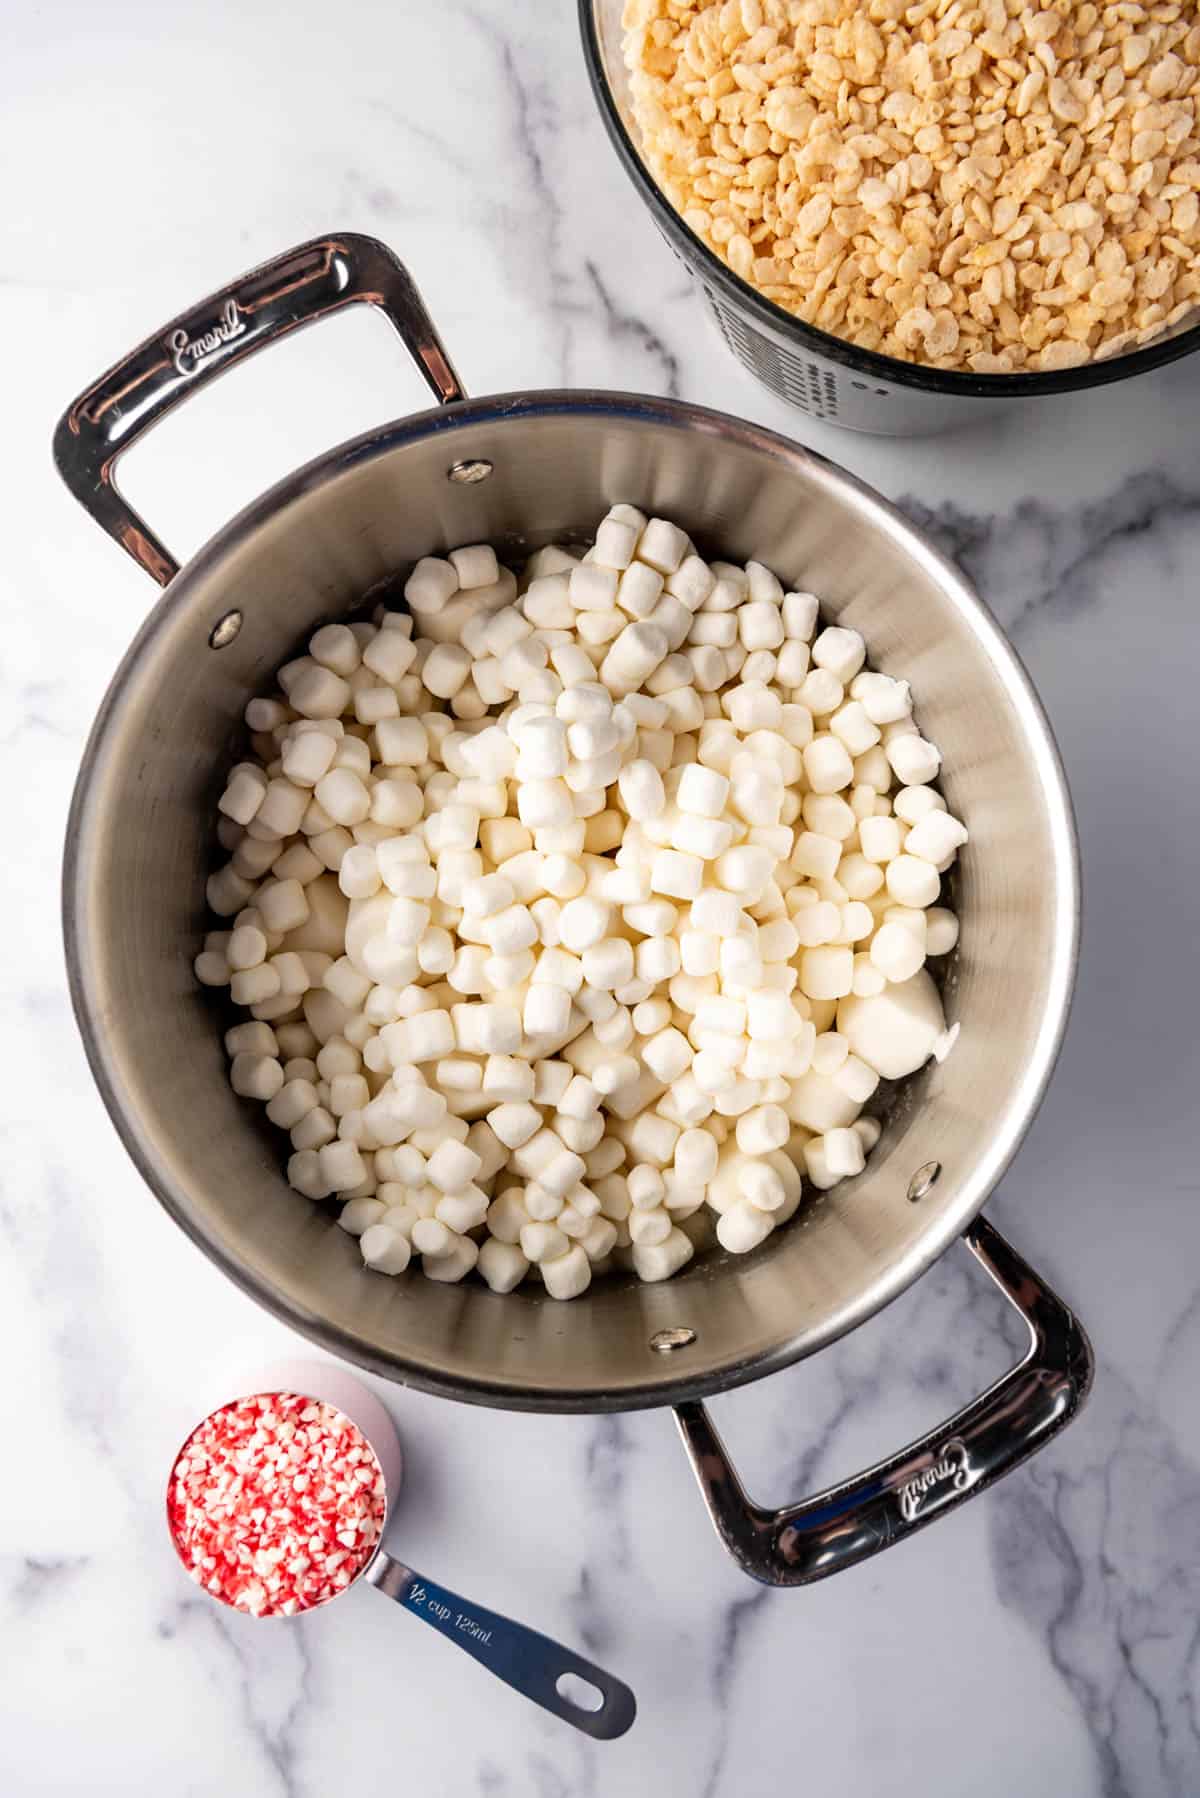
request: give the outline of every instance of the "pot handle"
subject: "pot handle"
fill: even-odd
[[[744,1572],[763,1583],[780,1586],[805,1585],[855,1564],[911,1535],[986,1488],[1041,1448],[1073,1419],[1090,1390],[1094,1363],[1090,1342],[1074,1315],[989,1223],[980,1217],[963,1234],[968,1249],[1023,1318],[1029,1330],[1029,1348],[1019,1364],[947,1422],[865,1472],[802,1503],[772,1512],[749,1499],[704,1406],[696,1401],[675,1408],[678,1426],[718,1536]]]
[[[70,490],[101,527],[161,585],[166,586],[180,566],[121,494],[114,477],[117,460],[143,433],[211,381],[269,344],[358,302],[377,306],[386,314],[441,405],[466,397],[462,385],[407,269],[381,241],[360,234],[346,233],[307,241],[243,275],[154,333],[92,384],[66,411],[55,430],[53,447],[56,466]]]

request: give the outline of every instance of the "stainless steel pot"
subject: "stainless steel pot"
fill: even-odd
[[[1063,1031],[1075,966],[1078,907],[1076,846],[1064,778],[1044,715],[1012,650],[962,577],[884,501],[827,462],[764,430],[690,405],[622,393],[545,391],[467,400],[408,274],[381,243],[349,234],[307,243],[233,283],[150,338],[78,398],[59,424],[54,452],[68,486],[104,527],[166,590],[139,631],[107,694],[86,749],[70,816],[64,880],[65,935],[72,996],[95,1078],[130,1155],[171,1216],[246,1292],[315,1341],[376,1373],[466,1401],[516,1408],[581,1411],[673,1404],[719,1531],[747,1571],[768,1582],[800,1583],[870,1554],[948,1510],[1043,1444],[1075,1414],[1090,1381],[1090,1349],[1072,1315],[977,1213],[1014,1153],[1044,1091]],[[481,538],[518,553],[583,530],[618,498],[673,517],[714,553],[764,559],[793,585],[816,587],[830,615],[863,630],[877,664],[912,679],[924,724],[946,752],[946,797],[973,829],[957,886],[963,940],[946,984],[947,1009],[962,1030],[950,1058],[910,1082],[862,1176],[818,1199],[749,1257],[705,1256],[664,1286],[612,1278],[569,1306],[531,1290],[500,1298],[481,1285],[386,1280],[363,1269],[354,1241],[284,1184],[279,1136],[229,1089],[213,1005],[192,979],[221,775],[240,744],[243,706],[303,638],[423,554]],[[942,1427],[835,1492],[775,1514],[745,1498],[699,1400],[810,1355],[890,1302],[958,1238],[1027,1320],[1031,1347],[1018,1368]],[[438,408],[378,427],[298,470],[233,520],[181,570],[113,482],[115,459],[146,428],[212,378],[291,330],[361,301],[383,309],[435,392]]]
[[[848,429],[882,435],[932,435],[992,417],[1016,403],[1120,381],[1161,366],[1200,347],[1200,314],[1191,314],[1136,351],[1066,371],[990,376],[923,366],[864,349],[788,314],[743,280],[688,227],[663,194],[643,160],[622,47],[625,0],[577,0],[584,56],[602,121],[625,172],[667,242],[699,288],[727,347],[744,367],[778,397],[811,416]]]

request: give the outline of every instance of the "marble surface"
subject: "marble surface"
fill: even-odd
[[[5,1086],[0,1194],[0,1335],[7,1349],[0,1515],[0,1788],[7,1794],[326,1794],[417,1789],[441,1797],[765,1798],[797,1788],[876,1798],[921,1791],[928,1798],[1184,1798],[1200,1789],[1200,1212],[1195,1131],[1198,829],[1195,743],[1200,497],[1195,448],[1200,366],[1007,415],[986,431],[909,445],[844,436],[789,413],[734,366],[628,188],[592,112],[570,6],[242,3],[54,0],[10,15],[0,85],[0,159],[8,174],[0,273],[6,428],[2,748],[11,869],[0,900]],[[364,1590],[295,1628],[223,1616],[180,1578],[161,1526],[161,1483],[170,1450],[220,1376],[294,1343],[211,1268],[157,1210],[128,1164],[89,1081],[63,986],[56,893],[63,819],[84,735],[113,667],[152,597],[146,581],[73,506],[49,466],[50,429],[64,402],[130,343],[236,270],[312,233],[336,227],[378,233],[406,256],[473,390],[571,382],[678,393],[795,433],[899,498],[971,573],[1028,662],[1057,729],[1079,809],[1087,910],[1078,1002],[1050,1096],[989,1213],[1080,1310],[1099,1351],[1097,1390],[1082,1420],[1022,1473],[901,1549],[803,1594],[754,1588],[720,1554],[665,1415],[567,1419],[475,1411],[394,1389],[388,1395],[410,1455],[396,1544],[427,1573],[577,1642],[631,1679],[642,1705],[634,1732],[596,1747],[516,1699]],[[845,1473],[945,1414],[1005,1365],[1012,1339],[961,1253],[952,1253],[887,1313],[819,1358],[715,1404],[753,1487],[779,1501]],[[199,400],[129,459],[127,489],[172,546],[186,552],[266,481],[355,429],[425,402],[379,323],[358,318],[289,344]]]

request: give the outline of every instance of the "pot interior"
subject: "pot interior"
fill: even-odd
[[[132,645],[97,720],[72,811],[64,889],[74,999],[101,1089],[137,1165],[177,1221],[245,1289],[312,1338],[378,1373],[479,1402],[581,1410],[653,1404],[727,1387],[815,1350],[894,1297],[931,1262],[981,1206],[1028,1124],[1057,1050],[1074,968],[1076,897],[1073,834],[1054,747],[1018,663],[963,581],[883,503],[826,463],[767,433],[681,404],[614,395],[534,394],[465,404],[377,430],[290,477],[228,527],[176,578]],[[607,506],[622,499],[680,522],[709,554],[766,561],[789,586],[818,592],[827,616],[862,630],[873,666],[911,680],[919,723],[945,753],[944,794],[972,831],[955,878],[962,939],[945,977],[946,1011],[961,1031],[949,1058],[907,1082],[862,1177],[806,1199],[797,1217],[746,1258],[711,1251],[663,1286],[620,1277],[597,1281],[583,1299],[560,1305],[535,1287],[501,1298],[473,1278],[456,1286],[368,1273],[330,1205],[312,1206],[284,1182],[286,1138],[229,1088],[221,1036],[226,1015],[190,971],[205,924],[204,879],[217,860],[215,801],[243,736],[243,706],[314,627],[360,605],[367,590],[424,554],[483,539],[514,553],[592,530]],[[467,486],[446,478],[450,465],[476,457],[495,464],[490,479]],[[651,1344],[662,1330],[694,1330],[694,1342],[667,1355]],[[907,1197],[914,1174],[935,1162],[941,1175],[918,1203]],[[243,620],[231,643],[210,647],[213,629],[235,608]]]

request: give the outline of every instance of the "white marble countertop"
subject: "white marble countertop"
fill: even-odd
[[[8,1348],[0,1535],[0,1789],[6,1794],[334,1794],[764,1798],[799,1788],[860,1798],[1183,1797],[1200,1790],[1200,1212],[1196,1166],[1196,659],[1200,657],[1199,369],[1188,367],[1006,418],[960,438],[903,445],[846,436],[787,412],[733,364],[624,180],[593,113],[570,6],[242,3],[53,0],[10,15],[0,85],[0,159],[8,172],[0,284],[6,413],[3,717],[7,841],[20,847],[1,902],[6,1032],[0,1332]],[[841,460],[932,524],[1011,631],[1050,709],[1074,788],[1083,846],[1087,921],[1075,1017],[1048,1100],[989,1213],[1080,1311],[1099,1352],[1095,1397],[1067,1436],[992,1493],[899,1550],[805,1593],[753,1587],[718,1550],[665,1415],[564,1419],[477,1411],[391,1389],[410,1464],[395,1540],[429,1574],[575,1642],[628,1677],[642,1702],[637,1728],[620,1743],[594,1746],[520,1701],[364,1591],[293,1628],[222,1615],[180,1578],[159,1519],[165,1458],[220,1372],[294,1344],[169,1225],[137,1180],[91,1086],[63,987],[56,886],[65,809],[89,719],[152,592],[66,496],[48,461],[52,422],[74,393],[137,338],[241,268],[315,232],[352,227],[380,235],[406,257],[474,391],[564,383],[676,392],[783,429]],[[823,1356],[715,1404],[755,1489],[780,1501],[850,1471],[946,1414],[1007,1362],[1003,1320],[956,1252],[888,1311]],[[290,343],[200,399],[130,457],[126,487],[172,546],[188,552],[254,490],[350,432],[426,402],[379,323],[359,317]]]

